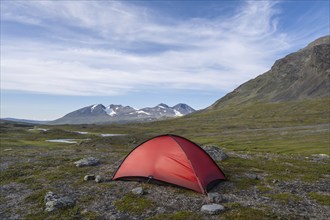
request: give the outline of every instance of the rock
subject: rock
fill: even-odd
[[[45,196],[44,201],[46,204],[46,206],[45,211],[50,212],[54,211],[60,208],[64,208],[69,207],[74,205],[74,200],[68,197],[60,197],[56,194],[52,192],[48,192]]]
[[[144,193],[144,191],[142,187],[139,187],[132,189],[132,193],[136,195],[143,195]]]
[[[100,163],[99,159],[92,157],[87,157],[89,158],[85,158],[75,162],[74,163],[77,167],[90,166],[94,166],[99,164]]]
[[[164,214],[166,211],[167,210],[163,207],[157,207],[155,211],[156,211],[156,213],[160,214]]]
[[[10,148],[8,148],[6,149],[2,150],[6,152],[8,151],[12,151],[14,149]]]
[[[276,179],[273,179],[272,182],[274,184],[280,182]]]
[[[214,204],[203,205],[201,209],[202,212],[208,214],[214,215],[219,213],[224,210],[224,206],[217,204],[212,203]]]
[[[311,154],[312,160],[316,161],[320,161],[329,159],[330,157],[329,155],[325,154],[313,154],[312,156]]]
[[[251,173],[246,173],[245,176],[249,179],[261,180],[260,179],[260,177],[255,174]]]
[[[208,197],[208,201],[214,203],[218,203],[222,201],[223,200],[220,194],[216,192],[212,193],[208,193],[207,195]]]
[[[95,175],[86,175],[84,178],[85,181],[92,180],[96,179],[95,178]]]
[[[215,145],[206,145],[201,147],[211,156],[214,161],[222,161],[228,158],[229,157],[224,151],[224,150]]]
[[[95,182],[98,183],[102,182],[102,177],[99,175],[98,174],[95,178]]]

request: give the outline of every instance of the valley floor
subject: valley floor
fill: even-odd
[[[93,134],[81,134],[74,132],[78,129],[53,127],[49,130],[31,130],[30,126],[1,123],[1,172],[0,219],[7,219],[330,219],[330,167],[329,152],[324,147],[312,149],[306,149],[303,154],[297,154],[294,150],[297,144],[292,144],[292,137],[297,138],[299,134],[307,142],[326,132],[329,125],[317,125],[310,127],[301,127],[290,132],[290,128],[274,128],[274,130],[247,130],[231,133],[227,130],[227,136],[220,141],[216,141],[217,137],[204,137],[196,135],[195,139],[200,143],[217,144],[221,147],[226,146],[225,150],[229,156],[225,161],[216,161],[226,175],[228,179],[217,185],[211,192],[217,192],[222,196],[220,204],[226,209],[218,215],[207,215],[200,212],[202,205],[209,203],[206,196],[178,187],[137,182],[109,181],[124,156],[148,137],[135,134],[115,137],[103,137]],[[75,202],[74,206],[49,213],[44,211],[45,207],[44,197],[48,191],[72,198]],[[269,147],[267,151],[259,150],[264,140],[260,137],[270,137],[270,133],[288,132],[283,134],[276,144],[287,142],[293,146],[293,150],[288,153],[280,153],[283,149],[279,147],[274,152],[270,152]],[[100,159],[101,163],[97,166],[85,167],[76,167],[73,163],[78,160],[91,156]],[[100,175],[104,180],[100,183],[83,180],[86,174]],[[61,143],[45,142],[50,139],[66,139],[79,139],[78,143]],[[142,196],[136,196],[131,193],[132,189],[141,185],[147,193]],[[256,133],[252,142],[243,146],[238,143],[247,143],[246,136]],[[228,142],[230,138],[240,133],[237,143]],[[109,129],[102,133],[110,133]],[[321,138],[321,142],[328,139]],[[241,146],[234,149],[234,145]],[[252,148],[253,143],[257,148]]]

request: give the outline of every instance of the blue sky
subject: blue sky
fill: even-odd
[[[274,62],[287,54],[298,50],[317,38],[329,34],[329,1],[325,0],[260,1],[125,1],[38,1],[1,1],[1,118],[10,117],[45,120],[56,119],[69,112],[85,106],[100,103],[105,105],[114,104],[129,105],[136,108],[151,107],[162,102],[171,105],[183,102],[197,109],[205,108],[224,95],[243,83],[269,70]]]

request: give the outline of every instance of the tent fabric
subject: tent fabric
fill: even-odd
[[[145,142],[138,146],[129,153],[117,170],[112,179],[115,180],[119,180],[140,179],[147,178],[169,183],[191,189],[201,193],[207,193],[207,190],[220,181],[225,179],[225,175],[209,155],[201,148],[196,144],[182,137],[175,135],[162,135],[153,138]]]

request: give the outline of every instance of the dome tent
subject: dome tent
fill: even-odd
[[[205,193],[218,183],[226,178],[224,174],[210,156],[201,148],[196,144],[182,137],[175,135],[160,135],[144,142],[131,151],[125,158],[113,176],[112,180],[123,180],[146,179],[150,179],[168,183],[191,189],[201,193]]]

